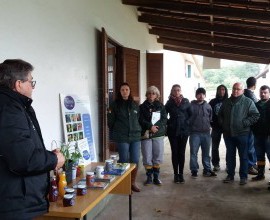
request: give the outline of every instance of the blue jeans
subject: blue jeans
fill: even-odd
[[[248,138],[248,166],[249,168],[252,167],[256,164],[257,160],[256,151],[255,152],[254,141],[254,136],[252,132],[250,131]]]
[[[210,153],[211,138],[210,133],[195,133],[191,134],[189,139],[190,147],[190,170],[193,172],[197,172],[199,168],[197,153],[198,154],[199,147],[201,146],[202,156],[202,163],[204,168],[204,172],[207,172],[211,170]]]
[[[270,141],[269,137],[265,137],[255,136],[255,146],[257,157],[258,165],[265,165],[265,153],[267,156],[268,160],[270,160]]]
[[[137,142],[125,143],[117,143],[118,150],[119,156],[119,163],[136,163],[138,166],[140,155],[140,153],[141,141],[135,141]]]
[[[235,174],[236,160],[236,149],[238,149],[238,152],[240,160],[240,164],[239,171],[240,179],[247,179],[248,175],[248,135],[241,135],[243,136],[228,137],[224,137],[225,144],[227,149],[226,156],[226,161],[228,170],[227,171],[228,175],[232,178],[233,178]]]

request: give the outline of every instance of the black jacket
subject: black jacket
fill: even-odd
[[[211,100],[210,101],[209,103],[212,108],[213,113],[212,117],[212,121],[210,123],[212,128],[215,129],[221,130],[222,129],[220,125],[219,126],[218,117],[218,113],[221,107],[224,100],[224,99],[219,98],[215,98]]]
[[[174,100],[170,98],[165,105],[166,111],[168,113],[170,118],[168,119],[167,126],[167,132],[168,136],[176,137],[180,135],[187,136],[189,135],[190,127],[190,119],[192,115],[191,106],[191,105],[188,99],[184,98],[182,100],[179,106],[176,105]]]
[[[252,126],[252,130],[254,135],[260,137],[266,137],[270,135],[270,100],[266,101],[268,102],[263,102],[260,100],[255,104],[260,114],[260,117],[258,121]]]
[[[153,125],[151,121],[153,112],[159,112],[160,114],[160,120],[157,121],[154,125],[158,126],[159,127],[158,131],[154,134],[150,133],[150,138],[158,137],[163,136],[165,135],[166,129],[167,116],[166,111],[164,106],[161,102],[157,101],[152,102],[154,103],[149,103],[146,99],[140,106],[140,114],[139,121],[142,128],[142,136],[143,136],[146,130],[150,130]]]
[[[49,171],[55,168],[57,162],[57,158],[55,154],[45,149],[40,129],[34,110],[31,106],[32,100],[7,88],[0,87],[0,163],[0,219],[31,219],[36,216],[44,214],[48,211],[48,205],[47,196],[49,185]]]
[[[108,111],[107,118],[108,116],[108,126],[111,130],[112,134],[112,138],[115,142],[120,143],[130,143],[136,141],[140,141],[141,137],[141,127],[139,123],[139,107],[134,101],[130,101],[120,100],[118,101],[114,101],[111,105]]]
[[[253,91],[249,89],[244,89],[244,95],[249,98],[250,98],[255,104],[258,100],[255,95]]]

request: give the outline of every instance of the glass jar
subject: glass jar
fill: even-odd
[[[86,183],[87,187],[89,187],[93,186],[93,182],[95,181],[95,177],[94,172],[86,172]]]
[[[53,176],[51,181],[50,184],[49,197],[49,201],[52,202],[56,202],[58,198],[58,194],[59,194],[56,181],[56,176]]]
[[[58,183],[59,195],[62,197],[64,197],[65,193],[65,189],[67,185],[66,176],[65,172],[64,171],[60,174],[59,175],[59,185]]]

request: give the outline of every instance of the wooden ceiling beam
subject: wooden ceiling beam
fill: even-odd
[[[198,55],[209,57],[217,58],[222,59],[226,59],[239,61],[255,63],[268,64],[270,63],[270,60],[268,59],[254,57],[246,56],[241,56],[233,54],[227,53],[223,53],[207,51],[190,48],[180,47],[174,47],[166,45],[164,45],[164,49],[178,52],[183,53]]]
[[[197,43],[185,41],[180,41],[162,37],[161,37],[157,39],[158,43],[163,43],[161,44],[177,47],[186,47],[190,48],[203,50],[208,51],[213,51],[223,53],[232,53],[236,55],[247,56],[256,57],[266,59],[270,59],[270,51],[268,52],[258,51],[247,49],[242,48],[230,47],[221,46],[217,45],[211,46],[211,44],[207,44]]]
[[[260,10],[254,10],[243,8],[245,9],[231,7],[227,7],[217,6],[214,4],[199,4],[195,1],[196,2],[184,2],[186,3],[176,1],[172,1],[166,0],[167,1],[157,0],[122,0],[122,3],[128,5],[147,7],[152,8],[159,9],[163,9],[173,11],[177,11],[196,14],[207,15],[220,16],[232,18],[237,18],[250,20],[261,21],[265,21],[269,22],[270,18],[270,12],[264,8]]]
[[[267,9],[269,9],[270,7],[270,2],[262,1],[256,1],[238,0],[225,0],[227,1],[221,0],[214,0],[212,4],[219,5],[229,6],[234,5],[249,8]]]
[[[193,42],[201,42],[211,44],[211,43],[221,45],[225,45],[233,47],[243,47],[248,49],[257,50],[266,50],[270,51],[270,40],[266,42],[257,41],[249,39],[241,39],[226,37],[219,35],[214,35],[213,37],[209,34],[202,34],[198,32],[188,32],[181,30],[177,29],[177,31],[169,29],[167,29],[156,27],[151,27],[153,28],[149,29],[149,33],[163,37]]]
[[[167,17],[165,16],[173,17],[181,19],[184,19],[196,21],[202,21],[209,22],[210,18],[210,16],[203,16],[197,15],[187,14],[180,12],[173,12],[165,10],[150,9],[150,8],[139,7],[138,6],[137,11],[141,13],[157,15]],[[266,23],[267,22],[262,23],[262,22],[255,21],[251,22],[249,21],[245,21],[238,19],[227,18],[215,16],[213,18],[213,22],[224,23],[228,25],[232,25],[243,26],[260,28],[269,28],[270,24],[270,21]]]
[[[247,36],[254,36],[264,38],[270,38],[270,28],[266,29],[258,28],[250,28],[238,26],[234,26],[223,24],[211,24],[210,22],[194,21],[190,21],[177,19],[170,17],[165,17],[154,15],[150,15],[142,14],[142,15],[138,17],[138,21],[142,22],[147,23],[154,26],[156,25],[161,26],[165,26],[167,27],[194,30],[205,31],[209,32],[214,31],[212,32],[226,33],[242,35]]]

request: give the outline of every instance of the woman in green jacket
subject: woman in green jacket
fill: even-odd
[[[112,139],[116,142],[119,154],[119,163],[133,163],[137,164],[136,168],[133,170],[131,178],[132,178],[132,191],[139,192],[140,190],[135,182],[137,174],[139,160],[140,154],[140,149],[141,141],[140,143],[141,133],[141,128],[138,120],[139,118],[139,108],[133,99],[131,94],[130,87],[128,83],[122,83],[121,85],[115,101],[113,102],[108,110],[108,125],[112,132]]]

